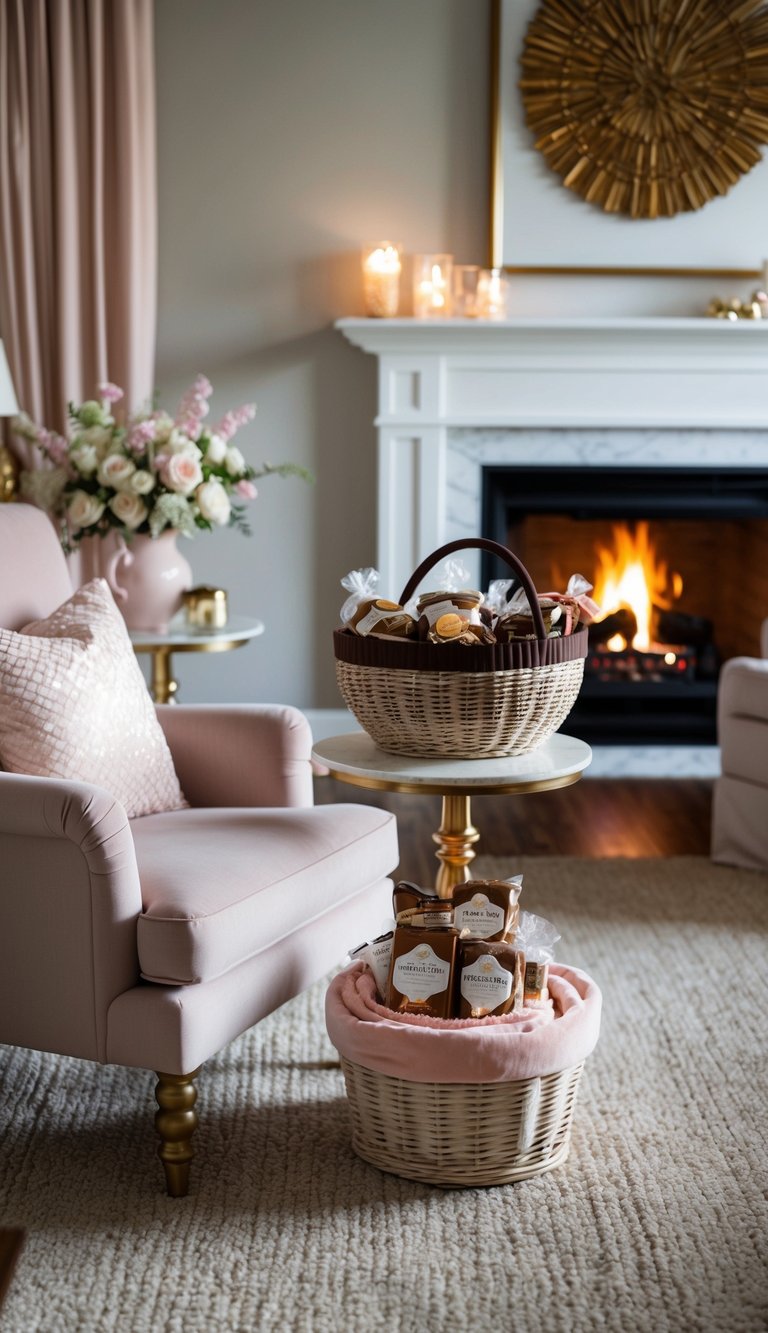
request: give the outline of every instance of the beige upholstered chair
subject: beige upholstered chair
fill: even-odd
[[[718,696],[718,737],[721,753],[721,776],[715,783],[712,828],[712,859],[718,862],[753,869],[768,870],[768,659],[768,620],[763,623],[761,639],[762,659],[739,657],[726,661],[720,676]]]
[[[296,709],[273,706],[177,706],[158,709],[181,785],[191,807],[130,820],[108,790],[80,782],[0,772],[0,1042],[158,1072],[156,1121],[169,1194],[186,1194],[196,1118],[194,1076],[208,1057],[321,976],[391,911],[391,873],[398,858],[394,818],[383,811],[354,804],[312,807],[309,726]],[[13,630],[49,614],[72,594],[68,571],[52,526],[44,515],[25,504],[0,505],[0,626]]]

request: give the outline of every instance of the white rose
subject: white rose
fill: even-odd
[[[226,491],[221,482],[215,479],[211,479],[198,487],[195,495],[202,517],[213,524],[221,526],[226,525],[229,520],[231,509],[229,498]]]
[[[230,476],[235,477],[241,476],[245,469],[245,459],[241,451],[235,446],[231,446],[226,449],[225,460],[225,466],[226,470]]]
[[[225,458],[227,450],[226,442],[219,435],[213,434],[209,439],[205,452],[206,461],[213,465],[217,465],[223,462]]]
[[[128,491],[121,491],[109,500],[109,507],[122,524],[132,530],[136,528],[147,518],[148,512],[147,507],[139,496]]]
[[[162,445],[167,442],[174,428],[174,424],[172,418],[165,413],[160,412],[154,419],[155,425],[155,431],[154,440],[157,445]]]
[[[105,486],[119,490],[129,485],[132,477],[136,470],[136,464],[121,454],[110,454],[100,464],[97,475],[100,483]]]
[[[169,489],[179,494],[188,495],[201,483],[203,475],[198,458],[191,454],[186,452],[169,455],[161,467],[161,476],[164,483]]]
[[[111,430],[103,426],[94,425],[86,428],[79,433],[79,438],[83,440],[88,444],[93,446],[97,450],[103,450],[110,443],[111,437]]]
[[[202,455],[200,450],[194,441],[187,435],[181,431],[174,428],[169,436],[166,447],[167,451],[173,454],[181,454],[179,453],[191,454],[199,459]]]
[[[73,494],[67,506],[67,515],[73,528],[85,528],[98,522],[104,512],[105,506],[97,497],[78,489]]]
[[[147,494],[152,491],[156,483],[155,476],[150,472],[144,469],[139,469],[134,472],[130,479],[130,488],[134,493],[142,495]]]
[[[78,443],[69,451],[69,459],[79,473],[84,476],[89,476],[96,472],[99,462],[99,456],[95,447],[91,445]]]

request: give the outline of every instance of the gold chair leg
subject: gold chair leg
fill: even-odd
[[[198,1117],[195,1108],[197,1093],[193,1080],[200,1071],[198,1069],[187,1075],[176,1075],[157,1072],[158,1081],[155,1088],[155,1097],[160,1109],[155,1116],[155,1127],[161,1141],[157,1152],[164,1166],[167,1192],[172,1197],[185,1197],[188,1191],[190,1163],[194,1156],[191,1140],[198,1123]]]

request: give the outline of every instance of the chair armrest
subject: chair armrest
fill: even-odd
[[[102,1061],[106,1058],[106,1014],[111,1001],[139,980],[135,922],[143,907],[131,829],[123,807],[106,791],[90,784],[0,772],[0,1041]]]
[[[289,706],[267,705],[160,705],[156,711],[169,745],[183,792],[192,807],[305,807],[313,804],[312,773],[310,759],[312,739],[309,723],[302,713]]]
[[[722,727],[728,717],[752,718],[768,722],[768,660],[749,657],[736,657],[728,660],[721,670],[718,688],[718,730]]]

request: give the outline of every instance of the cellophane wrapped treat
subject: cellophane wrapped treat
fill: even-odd
[[[554,960],[554,946],[561,938],[557,928],[548,920],[530,912],[521,910],[515,933],[515,943],[525,955],[524,997],[526,1001],[546,999],[548,995],[547,985],[549,964]]]

